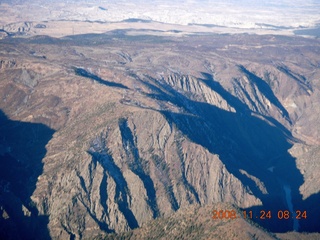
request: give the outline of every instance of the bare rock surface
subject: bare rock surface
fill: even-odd
[[[299,231],[314,231],[319,229],[319,222],[314,221],[320,211],[319,207],[310,204],[319,201],[319,123],[319,40],[269,35],[263,36],[242,34],[228,35],[188,36],[181,39],[159,36],[135,36],[124,33],[110,32],[105,34],[73,36],[59,39],[46,36],[3,39],[0,45],[0,107],[4,113],[3,121],[7,124],[1,126],[0,154],[1,158],[16,162],[18,174],[31,175],[23,179],[29,189],[23,196],[17,193],[26,186],[14,177],[3,178],[1,185],[1,221],[13,216],[6,228],[13,229],[15,220],[22,216],[33,227],[43,218],[48,231],[43,234],[31,227],[22,229],[18,234],[33,233],[29,236],[50,237],[54,239],[91,239],[100,234],[122,233],[142,226],[157,218],[167,219],[171,216],[181,220],[179,209],[192,209],[190,219],[199,211],[204,215],[208,208],[197,208],[221,202],[233,204],[243,209],[257,213],[263,209],[275,211],[289,208],[284,187],[289,185],[294,210],[309,210],[308,220],[301,222]],[[292,231],[293,221],[272,221],[258,222],[271,231]],[[251,227],[249,223],[239,220],[230,224],[240,234],[242,227]],[[254,230],[255,236],[274,238],[263,231]],[[223,235],[230,230],[216,226]],[[24,164],[30,167],[30,171],[23,174]],[[9,210],[17,206],[22,210],[16,213]],[[33,170],[28,163],[33,161],[37,169]],[[158,223],[164,228],[165,221],[160,219]],[[145,236],[154,230],[151,225]]]

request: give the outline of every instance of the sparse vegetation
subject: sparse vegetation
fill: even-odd
[[[0,157],[6,164],[1,168],[5,181],[1,181],[1,210],[5,216],[0,225],[7,219],[15,221],[14,216],[3,205],[17,209],[17,224],[28,222],[43,224],[39,230],[49,231],[52,238],[115,239],[272,239],[277,237],[265,231],[269,225],[263,227],[243,218],[212,220],[211,208],[238,209],[230,204],[216,202],[233,202],[242,207],[271,206],[275,200],[280,207],[286,208],[281,182],[290,182],[294,205],[314,213],[310,220],[320,211],[317,204],[319,199],[318,169],[319,143],[319,112],[316,104],[319,100],[319,40],[269,35],[241,34],[196,34],[179,38],[175,36],[150,36],[149,30],[141,34],[127,29],[103,34],[76,35],[63,38],[54,38],[47,36],[4,38],[0,45],[0,97],[0,107],[7,116],[1,120]],[[300,225],[303,230],[316,230],[319,224],[310,225],[309,219]],[[52,31],[52,22],[48,22],[45,28],[36,28],[37,31]],[[97,27],[97,22],[73,23],[77,26],[88,24]],[[290,223],[284,223],[282,231],[292,230]],[[61,22],[55,26],[70,26],[71,22]],[[35,228],[24,227],[23,231],[32,232]],[[33,25],[28,23],[24,25],[25,31]],[[160,31],[150,31],[154,34],[165,35]],[[16,225],[7,222],[10,229]],[[183,33],[172,31],[173,35]],[[283,226],[275,223],[277,229]],[[31,215],[30,219],[22,214]]]

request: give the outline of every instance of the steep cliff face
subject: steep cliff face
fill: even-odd
[[[291,38],[271,40],[277,42],[280,46],[264,44],[259,50],[266,55],[258,57],[254,45],[269,40],[256,36],[239,35],[237,39],[232,36],[190,37],[181,42],[170,39],[158,39],[161,45],[151,44],[148,37],[137,43],[132,36],[119,38],[116,34],[113,40],[103,35],[59,39],[37,38],[21,40],[17,39],[12,43],[4,41],[1,46],[1,108],[11,120],[45,124],[56,132],[44,142],[46,152],[39,161],[44,165],[32,182],[33,189],[25,199],[24,207],[34,214],[48,218],[48,227],[51,237],[55,239],[77,238],[92,238],[99,234],[118,233],[139,227],[155,218],[170,216],[180,208],[195,205],[210,205],[220,202],[229,202],[245,209],[274,209],[274,201],[278,203],[276,207],[287,208],[284,185],[291,187],[293,203],[296,209],[307,207],[308,202],[318,200],[319,184],[311,184],[317,173],[306,161],[317,164],[316,157],[311,159],[308,154],[318,156],[319,135],[317,135],[319,90],[319,61],[316,54],[320,51],[317,40],[299,39],[302,46],[311,45],[312,49],[289,45]],[[236,45],[226,52],[222,41],[232,43],[242,40],[247,37],[253,45],[242,51]],[[289,220],[285,224],[275,221],[265,226],[273,230],[292,230],[292,224]],[[289,49],[287,55],[279,55],[274,49],[281,51],[283,44]],[[5,148],[15,144],[4,139],[1,143]],[[9,199],[10,190],[1,192],[5,199]],[[308,118],[313,125],[314,132],[306,122]],[[201,42],[204,47],[191,47]],[[34,137],[40,138],[35,127]],[[305,54],[297,56],[294,50]],[[315,215],[319,209],[312,209]]]
[[[60,219],[52,223],[51,227],[53,235],[59,238],[65,237],[66,232],[61,232],[61,225],[67,233],[89,238],[95,235],[99,229],[109,232],[121,232],[138,227],[154,218],[161,216],[168,216],[181,207],[196,204],[204,205],[222,201],[235,203],[243,208],[261,204],[261,201],[232,174],[228,171],[217,155],[211,153],[203,147],[190,141],[174,126],[169,124],[161,113],[147,110],[137,112],[125,118],[120,118],[114,125],[110,124],[101,132],[94,135],[81,149],[77,155],[68,155],[62,164],[51,163],[56,169],[46,169],[50,176],[53,171],[58,172],[53,181],[47,178],[39,180],[38,187],[33,199],[36,203],[47,202],[51,205],[42,205],[41,212],[46,213],[46,208],[50,208],[50,219]],[[46,200],[35,197],[43,194],[48,196]],[[52,159],[48,159],[44,161],[49,165]],[[41,183],[51,188],[41,188]],[[72,168],[76,163],[77,169]]]

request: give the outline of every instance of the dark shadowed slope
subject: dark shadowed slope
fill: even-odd
[[[74,70],[77,76],[78,75],[87,78],[91,79],[103,85],[111,87],[115,87],[120,88],[127,89],[129,88],[120,83],[111,82],[106,80],[101,79],[101,78],[94,74],[89,72],[84,69],[80,68],[75,68]]]
[[[310,208],[309,204],[312,200],[303,201],[299,189],[303,181],[302,175],[296,166],[295,159],[287,152],[291,147],[292,136],[280,123],[270,124],[267,119],[263,120],[253,115],[251,111],[220,86],[216,85],[209,78],[207,85],[220,93],[238,110],[236,113],[223,110],[207,103],[193,101],[178,92],[169,85],[162,81],[158,81],[154,79],[152,89],[159,93],[148,97],[168,100],[178,106],[183,108],[185,113],[179,113],[167,111],[161,111],[167,120],[179,128],[179,130],[194,142],[208,149],[211,153],[218,154],[229,171],[252,189],[254,195],[259,197],[263,203],[262,207],[251,208],[256,216],[260,217],[260,210],[270,210],[276,214],[278,210],[284,209],[288,209],[283,185],[289,185],[291,188],[291,192],[293,204],[293,208],[297,210]],[[277,216],[273,216],[271,221],[259,221],[261,225],[274,232],[284,232],[292,230],[293,224],[292,220],[283,221],[277,219]],[[262,192],[257,186],[256,183],[245,174],[243,174],[243,170],[250,176],[256,177],[262,181],[266,187],[267,193]],[[316,221],[316,213],[314,209],[309,219],[312,223]],[[304,230],[314,230],[315,226],[311,229],[303,224]],[[274,170],[270,170],[271,166],[275,166]],[[315,195],[313,199],[319,199]],[[159,89],[165,89],[165,92]]]
[[[41,175],[43,166],[42,159],[46,153],[45,146],[52,137],[54,131],[42,124],[13,121],[7,118],[1,110],[0,113],[0,210],[1,214],[0,221],[0,239],[50,239],[49,233],[47,228],[48,216],[38,216],[38,211],[33,205],[30,198],[36,187],[37,178]]]

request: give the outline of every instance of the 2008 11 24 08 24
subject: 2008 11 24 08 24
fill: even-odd
[[[242,212],[238,212],[235,210],[213,210],[212,213],[212,218],[215,219],[234,219],[242,217],[243,218],[253,219],[253,218],[265,220],[263,219],[270,219],[274,218],[287,220],[288,219],[295,219],[293,218],[300,220],[307,219],[307,211],[296,210],[295,212],[291,212],[288,210],[280,210],[273,212],[270,210],[261,210],[259,215],[253,215],[253,211],[249,211],[243,210]]]

